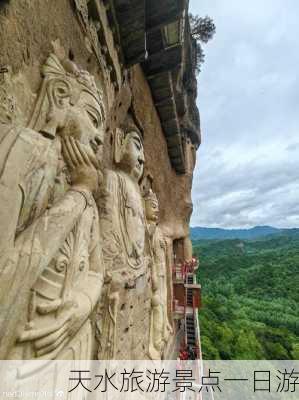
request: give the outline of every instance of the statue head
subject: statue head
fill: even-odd
[[[147,193],[144,195],[144,199],[145,209],[146,218],[148,222],[158,224],[159,216],[159,205],[158,200],[156,194],[151,190],[153,189],[149,189]]]
[[[58,136],[63,137],[72,136],[86,146],[86,150],[96,153],[100,145],[103,144],[104,129],[103,127],[105,115],[102,94],[98,89],[93,78],[87,71],[81,70],[71,60],[58,58],[55,54],[51,54],[42,68],[42,72],[44,79],[37,103],[29,126],[40,132],[45,136],[52,139]]]
[[[144,156],[143,143],[141,138],[141,134],[137,127],[133,125],[129,125],[125,130],[117,129],[114,140],[114,159],[119,168],[131,176],[132,179],[139,183],[143,175],[144,169]]]

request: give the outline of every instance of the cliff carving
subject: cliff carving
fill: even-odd
[[[139,39],[132,56],[125,37],[127,28],[122,19],[124,15],[118,1],[61,0],[49,3],[49,9],[39,0],[21,2],[10,0],[0,11],[0,264],[0,359],[86,359],[164,359],[170,357],[177,328],[173,318],[173,263],[191,259],[192,251],[189,236],[189,221],[192,209],[191,195],[192,177],[198,143],[181,130],[172,78],[179,76],[182,60],[179,54],[185,44],[180,42],[175,50],[176,58],[171,60],[171,68],[177,68],[176,72],[160,71],[156,64],[157,54],[146,65],[146,48],[138,48],[146,42]],[[145,35],[148,21],[140,19],[137,35]],[[173,18],[183,18],[184,10],[174,8]],[[141,2],[138,6],[138,15],[146,15]],[[165,30],[158,20],[157,27],[160,37]],[[54,24],[41,24],[47,20],[50,12]],[[161,49],[163,57],[168,57],[169,48]],[[168,124],[167,115],[172,115],[172,124]],[[187,40],[189,35],[177,35]]]
[[[12,358],[31,359],[36,357],[63,358],[69,346],[76,352],[75,347],[81,348],[80,342],[89,344],[80,357],[90,358],[91,338],[89,316],[100,296],[104,271],[104,265],[102,260],[97,207],[93,195],[98,189],[101,174],[96,156],[97,147],[103,143],[102,123],[104,118],[102,102],[92,77],[68,60],[60,60],[52,53],[43,66],[43,80],[31,120],[31,128],[6,124],[1,124],[1,176],[2,200],[1,264],[1,350],[6,357],[8,350]]]

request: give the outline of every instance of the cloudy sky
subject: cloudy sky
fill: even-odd
[[[214,19],[217,29],[214,39],[204,46],[206,61],[199,76],[198,103],[201,115],[202,133],[202,145],[198,152],[198,158],[194,179],[193,194],[194,210],[191,226],[227,227],[231,228],[261,225],[271,225],[279,227],[299,227],[299,26],[299,0],[190,0],[191,12],[202,16],[209,15]]]

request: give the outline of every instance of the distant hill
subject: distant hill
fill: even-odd
[[[281,229],[270,226],[258,226],[248,229],[225,229],[217,228],[195,227],[191,227],[190,230],[192,240],[215,240],[236,239],[240,239],[244,240],[249,239],[256,239],[271,235],[283,235],[291,233],[299,233],[299,229],[295,228],[291,229]]]
[[[235,239],[231,240],[199,240],[193,242],[193,251],[200,261],[197,273],[199,281],[202,285],[202,302],[203,306],[199,311],[203,359],[284,360],[299,360],[299,294],[298,287],[299,265],[299,229],[280,235],[272,235],[254,240]]]

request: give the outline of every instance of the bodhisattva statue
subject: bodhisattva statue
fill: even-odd
[[[101,232],[103,236],[103,255],[106,268],[110,275],[110,280],[108,284],[106,301],[104,301],[99,323],[100,335],[100,346],[98,355],[99,359],[133,359],[135,354],[142,354],[138,346],[144,344],[141,336],[145,330],[137,325],[142,322],[139,317],[140,313],[146,314],[146,289],[148,285],[145,277],[147,270],[147,264],[145,256],[145,219],[143,203],[140,187],[140,181],[143,175],[144,161],[143,145],[140,132],[135,125],[129,125],[123,130],[117,129],[114,138],[114,152],[115,170],[107,171],[105,177],[105,187],[101,201],[100,210],[100,216]]]
[[[167,306],[168,300],[167,277],[166,243],[162,232],[158,225],[159,219],[159,206],[156,194],[150,189],[149,189],[144,197],[147,225],[147,232],[149,239],[150,251],[152,256],[151,269],[152,294],[151,301],[151,315],[150,332],[149,353],[151,359],[161,359],[163,352],[171,334],[172,334],[172,328],[168,318]]]
[[[100,245],[98,213],[93,194],[98,190],[100,175],[96,154],[103,141],[103,126],[104,114],[103,101],[92,76],[86,71],[79,70],[75,64],[68,60],[62,60],[52,53],[43,67],[43,81],[29,127],[0,124],[0,213],[1,220],[0,245],[0,358],[29,359],[91,359],[92,334],[89,317],[100,296],[104,272]]]

